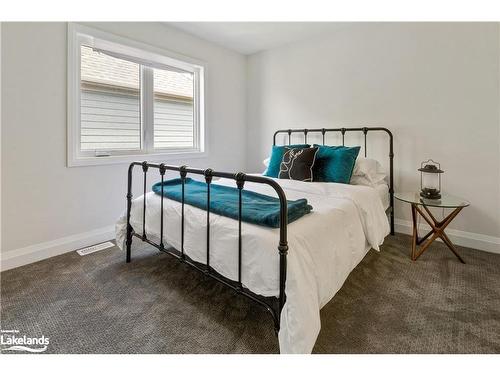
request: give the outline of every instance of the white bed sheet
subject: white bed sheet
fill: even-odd
[[[374,188],[378,194],[382,203],[384,210],[387,210],[388,207],[389,209],[390,203],[389,188],[387,184],[383,183],[376,185]]]
[[[288,241],[289,245],[286,290],[287,300],[281,314],[281,325],[279,335],[280,353],[311,353],[320,329],[320,318],[319,311],[338,291],[349,274],[362,259],[371,247],[378,250],[389,230],[389,225],[383,204],[376,189],[370,187],[331,183],[313,183],[280,179],[276,180],[283,188],[289,201],[305,197],[313,207],[313,212],[288,225]],[[246,223],[242,224],[242,283],[255,293],[265,296],[277,296],[279,292],[279,266],[278,247],[279,230]],[[237,255],[238,233],[236,220],[212,214],[210,223],[211,237],[210,265],[219,273],[233,280],[237,279]],[[206,262],[206,212],[186,204],[185,209],[185,253],[195,261]],[[181,206],[179,202],[164,199],[164,241],[180,250],[180,218]],[[146,230],[148,237],[156,242],[160,232],[160,196],[149,192],[146,196]],[[142,233],[142,218],[143,196],[133,200],[131,212],[131,225],[138,233]],[[126,218],[124,214],[116,224],[116,243],[124,249],[126,229]],[[245,189],[275,196],[274,190],[266,185],[246,182]],[[222,185],[234,186],[234,181],[221,179],[213,182]],[[133,250],[145,245],[138,238],[133,239]]]

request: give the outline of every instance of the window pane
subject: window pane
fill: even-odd
[[[113,57],[95,51],[91,48],[81,45],[81,150],[136,150],[141,148],[140,93],[140,68],[138,64]]]
[[[171,70],[153,69],[154,79],[154,148],[191,148],[195,147],[194,140],[194,107],[193,103],[194,83],[194,74],[187,72],[180,72]]]

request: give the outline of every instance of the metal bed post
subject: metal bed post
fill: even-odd
[[[128,171],[128,175],[127,194],[126,198],[127,198],[127,216],[126,239],[126,261],[128,264],[131,260],[131,252],[132,238],[133,232],[132,227],[130,223],[131,208],[132,200],[132,175],[134,164],[130,164]]]
[[[147,178],[148,164],[145,160],[142,164],[142,166],[144,177],[143,186],[144,190],[143,197],[143,231],[142,238],[144,242],[147,239],[145,227],[146,217],[146,203],[147,183]]]
[[[364,139],[364,156],[366,159],[367,155],[367,136],[368,128],[364,127],[363,129]]]
[[[185,166],[181,166],[179,170],[182,185],[181,202],[181,258],[184,259],[184,237],[185,229],[184,231],[185,221],[185,207],[184,209],[185,203],[185,181],[187,173],[186,171],[187,167]]]
[[[207,212],[206,221],[206,274],[210,273],[210,188],[212,180],[212,169],[206,169],[204,173],[207,186],[207,199],[206,214]]]
[[[238,280],[239,288],[242,289],[242,272],[241,267],[242,269],[242,190],[244,186],[244,182],[245,175],[241,172],[236,174],[236,182],[238,190]]]
[[[160,246],[163,250],[164,246],[163,240],[164,224],[164,213],[163,204],[164,198],[163,200],[164,194],[164,177],[166,170],[165,166],[162,162],[159,169],[161,177],[161,198],[162,196],[160,207],[160,216],[161,214],[160,221]]]
[[[280,268],[279,298],[279,304],[277,320],[275,320],[275,329],[276,335],[279,331],[280,327],[280,318],[281,312],[285,304],[286,300],[286,288],[287,266],[287,256],[288,252],[287,233],[287,204],[286,200],[280,204],[285,208],[281,210],[280,215],[280,240],[278,248],[279,252],[280,260],[279,264]],[[281,195],[280,198],[281,201]]]
[[[393,135],[389,130],[384,128],[384,131],[388,133],[390,140],[389,139],[390,144],[389,148],[390,148],[389,154],[390,166],[390,182],[389,186],[390,202],[390,206],[391,210],[390,215],[390,227],[391,235],[395,235],[394,218],[394,189],[393,162],[394,158],[393,141]]]

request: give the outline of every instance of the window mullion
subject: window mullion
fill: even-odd
[[[143,140],[142,145],[143,151],[148,152],[152,151],[154,147],[154,94],[153,69],[145,66],[141,66],[141,106],[142,128],[142,138]]]
[[[200,115],[199,110],[200,105],[199,100],[199,77],[198,72],[194,72],[193,75],[194,79],[193,86],[193,146],[196,150],[200,148],[200,129],[198,124],[200,123],[199,116]]]

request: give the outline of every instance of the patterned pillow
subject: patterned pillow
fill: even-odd
[[[294,148],[287,148],[286,146],[280,166],[279,177],[281,179],[287,179],[313,182],[313,167],[318,149],[317,147],[305,148],[300,149]]]
[[[293,144],[295,145],[279,146],[273,146],[272,149],[269,162],[267,166],[266,171],[264,171],[263,175],[268,177],[279,178],[279,173],[280,165],[286,148],[308,148],[311,146],[308,144]]]

